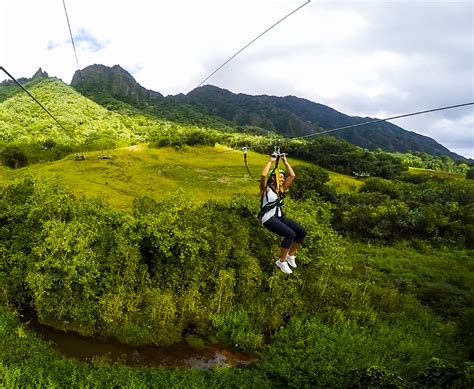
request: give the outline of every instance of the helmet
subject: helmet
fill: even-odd
[[[281,169],[278,169],[278,173],[280,174],[284,174],[282,175],[286,176],[286,171]],[[277,171],[276,170],[270,173],[270,177],[276,175]]]

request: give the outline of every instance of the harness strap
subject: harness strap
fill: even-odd
[[[278,199],[274,201],[266,204],[262,208],[262,212],[263,214],[275,208],[281,208],[282,202],[280,199]]]
[[[282,207],[283,205],[283,200],[280,194],[278,192],[278,197],[275,201],[269,202],[266,203],[268,204],[263,205],[263,196],[265,195],[267,198],[267,202],[268,200],[268,194],[266,188],[265,189],[265,193],[266,194],[262,194],[261,199],[260,210],[258,216],[259,220],[260,219],[268,212],[274,209],[274,208],[278,208],[277,213],[278,215],[278,209],[283,217],[284,215]]]
[[[266,186],[270,186],[269,185],[271,181],[271,178],[278,168],[278,166],[280,158],[280,154],[278,152],[275,164],[275,166],[271,172],[268,179],[267,180]],[[277,189],[277,193],[279,193],[279,176],[277,173],[276,177]]]
[[[283,215],[282,205],[283,205],[282,201],[282,197],[280,191],[280,181],[278,171],[277,171],[281,155],[280,150],[280,144],[279,146],[280,139],[274,149],[274,154],[276,154],[276,158],[275,165],[269,176],[267,180],[266,185],[264,192],[261,197],[260,211],[258,217],[260,220],[265,213],[277,207],[279,208],[281,215]],[[276,192],[278,199],[272,202],[268,202],[268,194],[267,189],[270,185],[273,174],[275,174],[276,188]],[[267,196],[267,204],[263,207],[263,195]]]

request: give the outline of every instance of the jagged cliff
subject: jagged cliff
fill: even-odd
[[[153,103],[163,98],[162,94],[142,87],[126,70],[117,65],[110,68],[103,65],[91,65],[80,71],[76,71],[73,77],[71,84],[75,89],[87,95],[102,94],[106,93],[119,100],[136,105]]]

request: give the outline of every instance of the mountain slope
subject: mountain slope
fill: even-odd
[[[372,118],[351,117],[324,105],[312,102],[308,100],[292,96],[280,97],[261,95],[263,96],[253,96],[242,94],[234,94],[228,91],[212,86],[206,86],[196,89],[187,94],[178,96],[179,101],[198,106],[211,113],[221,116],[233,123],[258,125],[290,137],[298,137],[330,129],[363,123],[372,120]],[[381,122],[350,129],[337,131],[331,135],[341,138],[356,145],[372,150],[379,148],[388,151],[406,152],[411,151],[425,152],[434,155],[446,155],[457,159],[461,157],[446,148],[430,138],[401,128],[388,122]]]
[[[17,94],[24,93],[13,80],[7,80],[0,83],[0,103],[11,97]],[[30,79],[26,78],[19,78],[17,81],[22,85],[28,89],[31,88],[43,80],[49,78],[48,73],[39,68],[37,72]]]
[[[162,118],[200,125],[206,124],[213,127],[226,128],[232,126],[236,128],[261,128],[265,131],[276,132],[288,137],[298,137],[331,129],[361,123],[372,118],[351,117],[324,105],[293,96],[279,97],[262,95],[256,96],[238,94],[210,85],[197,88],[185,95],[180,95],[164,97],[157,92],[153,93],[139,85],[128,72],[117,65],[111,68],[100,65],[92,65],[82,71],[82,77],[77,71],[71,85],[94,100],[102,104],[108,98],[132,104],[138,108]],[[381,122],[356,128],[338,131],[330,135],[344,139],[356,145],[373,150],[379,148],[388,151],[408,152],[406,151],[423,152],[433,155],[445,155],[457,160],[464,158],[452,152],[431,138],[414,133],[387,122]]]
[[[0,103],[0,143],[33,144],[41,144],[48,142],[77,147],[79,142],[82,147],[88,148],[93,146],[98,147],[97,142],[109,147],[144,141],[144,133],[143,126],[149,125],[143,117],[141,121],[109,111],[103,107],[87,99],[68,85],[55,78],[40,78],[26,83],[30,91],[51,113],[63,126],[67,132],[54,122],[42,108],[25,93],[17,93],[8,85],[0,87],[0,91],[6,89],[5,95],[9,94],[11,96]]]
[[[176,101],[171,97],[165,98],[160,93],[149,90],[140,85],[126,70],[117,65],[110,68],[103,65],[91,65],[80,71],[76,71],[71,82],[71,86],[84,95],[107,108],[121,112],[140,112],[150,114],[162,119],[174,121],[179,123],[218,128],[222,130],[232,130],[233,123],[227,121],[220,117],[214,116],[196,106]]]

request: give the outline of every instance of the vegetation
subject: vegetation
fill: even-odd
[[[379,379],[391,385],[425,382],[434,385],[439,374],[455,386],[467,382],[468,372],[463,364],[469,352],[470,322],[473,276],[469,251],[436,249],[420,240],[416,251],[404,243],[392,248],[344,242],[331,228],[332,205],[312,197],[297,202],[287,200],[288,212],[308,228],[309,234],[304,248],[299,255],[300,270],[287,279],[271,265],[279,240],[261,228],[256,218],[258,202],[242,197],[224,201],[208,201],[196,207],[177,198],[158,202],[145,198],[136,200],[131,212],[116,211],[98,200],[76,199],[61,181],[27,179],[3,189],[1,196],[3,257],[0,286],[7,305],[32,303],[42,322],[88,334],[103,334],[133,344],[152,343],[164,345],[181,340],[185,329],[193,328],[196,334],[206,337],[215,336],[220,341],[249,352],[258,352],[261,359],[254,378],[264,382],[298,387],[302,385],[346,386],[355,380],[374,382]]]
[[[408,238],[428,240],[433,244],[452,244],[464,247],[474,248],[474,232],[473,228],[474,214],[474,184],[466,180],[451,180],[429,179],[417,184],[412,182],[392,181],[375,178],[366,180],[360,189],[359,193],[343,195],[339,200],[340,207],[336,212],[336,223],[339,229],[346,231],[363,240],[377,239],[391,242]]]
[[[399,175],[408,168],[402,165],[402,161],[389,153],[379,151],[371,152],[332,137],[317,137],[312,143],[299,140],[284,140],[281,146],[283,150],[295,158],[301,159],[342,174],[351,175],[359,177],[376,176],[390,179]],[[275,137],[233,133],[224,133],[196,128],[175,126],[171,126],[152,135],[152,146],[157,147],[170,146],[177,147],[203,145],[211,145],[216,142],[240,149],[244,146],[262,154],[270,154],[279,140]]]
[[[235,129],[240,132],[253,131],[258,128],[260,132],[269,132],[286,137],[302,136],[328,130],[367,122],[371,118],[351,117],[326,106],[293,96],[279,97],[263,95],[257,96],[238,94],[210,85],[199,87],[185,95],[180,95],[163,97],[160,93],[148,90],[138,84],[131,74],[117,65],[110,68],[103,65],[92,65],[74,75],[72,82],[73,87],[96,102],[112,109],[119,108],[125,104],[162,119],[172,120],[181,124],[224,129],[229,132]],[[334,136],[369,150],[382,150],[390,152],[402,152],[427,153],[433,155],[446,156],[455,160],[466,159],[450,151],[432,139],[415,133],[406,131],[388,121],[377,123],[335,132]]]
[[[103,150],[137,143],[146,139],[145,126],[148,131],[163,124],[156,121],[151,122],[144,116],[129,117],[113,113],[82,97],[70,87],[55,79],[46,79],[33,84],[31,91],[42,103],[59,121],[68,132],[59,127],[26,93],[18,94],[0,103],[0,126],[1,132],[0,149],[4,155],[6,146],[13,146],[25,155],[30,163],[55,160],[73,152],[83,152],[87,150]]]
[[[474,179],[474,167],[470,167],[466,173],[466,179]]]
[[[1,154],[2,164],[14,169],[23,167],[27,165],[27,158],[24,152],[18,147],[9,145],[2,150]]]
[[[243,194],[253,197],[262,166],[267,162],[267,157],[251,151],[248,152],[248,164],[251,177],[245,168],[241,151],[217,145],[213,147],[176,148],[149,148],[145,145],[136,145],[119,149],[109,150],[107,154],[111,159],[101,159],[102,151],[84,153],[86,159],[78,161],[72,156],[52,163],[32,165],[22,169],[13,170],[5,167],[0,168],[0,183],[7,184],[31,175],[54,179],[60,177],[73,191],[79,197],[83,195],[89,198],[101,197],[109,204],[121,209],[131,209],[135,198],[147,196],[156,200],[163,200],[180,193],[185,193],[191,203],[200,203],[210,198],[221,199],[231,199],[234,195]],[[348,191],[353,187],[361,185],[361,181],[339,174],[330,172],[330,184],[342,191]],[[294,167],[307,166],[308,164],[294,159]]]
[[[468,163],[461,161],[454,161],[450,158],[446,156],[435,156],[419,152],[417,153],[396,153],[395,155],[400,158],[403,164],[408,167],[413,168],[429,169],[433,171],[441,171],[451,173],[455,173],[464,174],[468,171],[469,167]]]
[[[32,91],[64,126],[68,133],[61,128],[32,100],[25,94],[16,94],[0,103],[0,127],[2,131],[2,137],[0,141],[0,154],[5,165],[18,168],[26,163],[57,160],[73,152],[80,153],[90,150],[100,150],[104,152],[122,146],[127,146],[143,142],[149,142],[156,147],[170,146],[175,147],[202,145],[212,146],[216,143],[238,148],[246,146],[260,153],[270,153],[276,141],[276,136],[271,137],[254,127],[237,127],[237,132],[222,122],[217,122],[210,116],[206,116],[209,120],[197,120],[202,128],[191,125],[180,125],[179,115],[160,115],[176,122],[171,122],[156,119],[157,114],[140,106],[141,110],[117,99],[116,113],[110,111],[81,96],[70,87],[55,79],[38,78],[28,84]],[[374,176],[391,179],[397,176],[410,166],[444,170],[465,174],[469,166],[464,163],[454,162],[447,157],[432,157],[422,153],[392,154],[380,151],[369,151],[332,137],[317,137],[311,142],[296,140],[283,140],[284,150],[294,157],[308,161],[336,172],[359,177]],[[13,147],[17,154],[25,157],[20,161],[12,155],[12,150],[8,147]],[[182,114],[188,119],[193,116],[185,110]],[[11,86],[7,85],[0,88],[9,92]]]
[[[472,261],[474,236],[474,184],[460,173],[440,173],[418,169],[408,171],[398,156],[381,152],[370,152],[331,138],[318,138],[315,142],[283,141],[282,148],[290,153],[298,178],[285,201],[286,212],[305,226],[309,234],[297,257],[298,266],[289,278],[274,266],[280,239],[263,228],[258,221],[258,175],[276,139],[260,135],[231,133],[161,121],[131,111],[126,116],[110,112],[84,99],[81,107],[75,92],[54,79],[38,82],[34,90],[91,151],[82,150],[87,159],[78,161],[71,155],[55,162],[39,163],[40,159],[53,160],[78,149],[73,140],[56,128],[18,94],[0,103],[4,161],[20,161],[22,153],[32,165],[0,168],[0,387],[58,386],[203,387],[384,387],[465,388],[474,385],[473,347],[474,265]],[[130,368],[98,357],[87,363],[64,358],[19,321],[17,307],[33,307],[41,322],[65,330],[113,338],[132,345],[149,344],[164,346],[182,341],[185,335],[191,348],[217,342],[257,356],[258,362],[247,368],[184,369]],[[87,107],[94,113],[96,129],[92,131],[74,110]],[[328,171],[324,167],[348,174],[368,173],[371,177],[358,179]],[[249,174],[243,165],[241,146],[248,146]],[[47,96],[50,90],[61,91],[61,100]],[[125,147],[104,150],[108,143]]]

